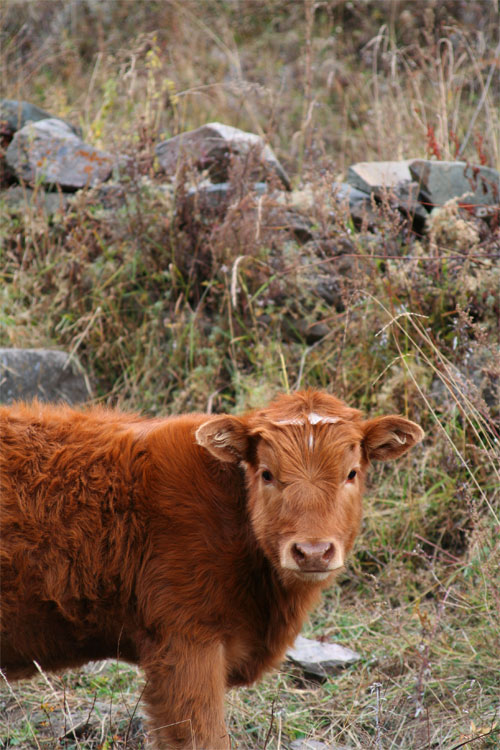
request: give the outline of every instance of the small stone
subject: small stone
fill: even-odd
[[[302,636],[298,636],[293,647],[289,648],[286,653],[287,658],[302,667],[305,673],[313,674],[323,677],[341,667],[344,667],[354,663],[360,659],[360,655],[348,648],[335,644],[321,642],[314,640],[308,639]]]

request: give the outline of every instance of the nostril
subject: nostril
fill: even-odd
[[[321,557],[326,562],[330,562],[333,557],[334,557],[335,553],[335,548],[333,544],[332,543],[328,543]]]
[[[292,547],[292,555],[295,560],[299,565],[307,559],[307,554],[303,549],[300,544],[295,543]]]

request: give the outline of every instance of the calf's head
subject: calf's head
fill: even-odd
[[[387,460],[399,457],[423,438],[424,433],[417,424],[399,416],[393,415],[364,420],[361,413],[326,393],[315,391],[308,391],[279,397],[266,408],[240,417],[224,415],[209,418],[196,432],[196,441],[220,461],[242,463],[246,471],[250,520],[258,543],[285,583],[322,581],[343,566],[346,555],[353,546],[362,515],[361,501],[366,472],[371,460]]]

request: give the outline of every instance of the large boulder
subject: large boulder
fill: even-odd
[[[251,172],[247,177],[254,182],[267,178],[272,174],[276,175],[286,188],[290,190],[290,183],[286,173],[269,146],[257,135],[221,123],[214,122],[205,125],[195,130],[186,132],[162,142],[156,146],[156,154],[160,165],[166,174],[173,177],[182,163],[200,171],[208,170],[210,179],[215,183],[228,181],[228,172],[232,158],[248,160],[253,155]]]
[[[74,190],[103,182],[110,177],[114,163],[112,155],[83,142],[66,123],[55,118],[51,118],[29,123],[15,134],[5,153],[6,162],[19,179],[31,184],[41,182],[52,185],[58,185],[64,190]]]
[[[31,400],[35,397],[44,402],[58,402],[62,401],[72,404],[87,401],[92,395],[88,379],[77,360],[62,351],[39,349],[18,349],[0,348],[0,403],[10,403],[17,400]]]

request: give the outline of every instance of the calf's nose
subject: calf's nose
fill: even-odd
[[[293,559],[301,571],[308,572],[320,572],[328,570],[331,561],[335,554],[335,547],[333,543],[328,541],[315,542],[317,543],[303,542],[296,542],[292,545],[291,552]]]

